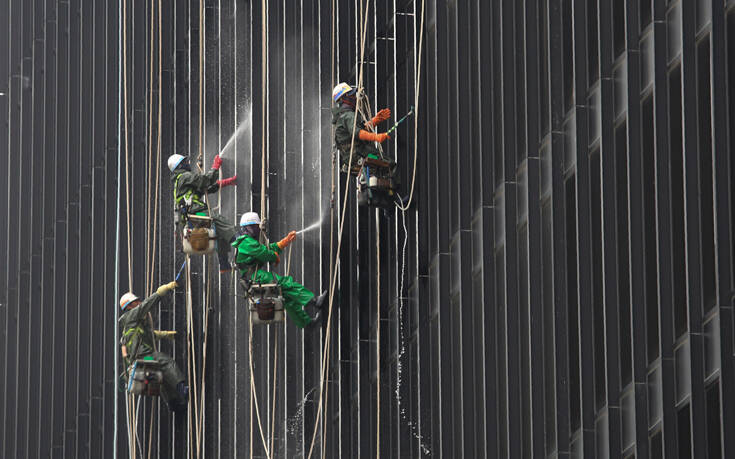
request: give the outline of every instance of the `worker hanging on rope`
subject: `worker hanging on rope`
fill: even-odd
[[[379,111],[371,120],[367,120],[361,111],[357,113],[357,90],[346,83],[340,83],[333,89],[332,98],[336,106],[332,109],[335,145],[339,151],[342,170],[358,177],[359,203],[374,206],[387,207],[392,206],[395,198],[395,191],[399,188],[397,168],[395,160],[384,158],[376,143],[381,144],[390,139],[389,133],[375,133],[369,131],[391,117],[391,109],[385,108]],[[352,163],[348,164],[352,149]]]
[[[166,354],[156,351],[153,339],[171,338],[175,337],[175,332],[154,330],[149,314],[155,306],[159,304],[163,296],[177,287],[176,281],[158,287],[157,291],[141,302],[137,296],[130,292],[123,295],[119,302],[121,313],[119,320],[119,328],[122,334],[120,342],[126,369],[130,368],[138,359],[156,361],[163,376],[161,384],[160,394],[171,410],[176,411],[186,409],[188,398],[189,388],[182,373],[177,366],[173,359]]]
[[[297,232],[292,231],[279,242],[266,245],[259,242],[261,221],[258,214],[254,212],[247,212],[241,216],[239,236],[231,245],[236,248],[235,263],[243,279],[249,282],[264,284],[275,283],[280,286],[284,300],[284,308],[293,322],[301,329],[316,322],[327,297],[326,291],[317,297],[302,285],[294,281],[291,276],[282,276],[263,269],[267,263],[280,263],[280,252],[294,241]]]
[[[188,215],[210,216],[214,224],[217,242],[217,248],[220,267],[220,272],[230,271],[229,255],[230,245],[236,234],[235,226],[220,215],[213,212],[208,215],[208,207],[204,199],[205,194],[217,192],[220,188],[235,184],[237,175],[226,179],[218,179],[219,170],[222,164],[222,160],[219,155],[215,156],[212,166],[209,172],[201,174],[192,171],[187,157],[175,153],[168,158],[168,166],[172,173],[175,205],[180,215],[179,225],[183,225]]]

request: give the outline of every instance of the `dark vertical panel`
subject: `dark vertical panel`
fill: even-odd
[[[615,127],[616,185],[617,226],[618,274],[619,281],[618,288],[619,301],[620,347],[619,353],[620,359],[621,382],[623,387],[632,381],[632,331],[631,318],[632,306],[630,294],[629,234],[628,205],[628,159],[626,127],[627,123]]]
[[[563,12],[561,5],[550,2],[548,11],[549,23],[550,115],[551,133],[551,188],[553,264],[554,331],[556,391],[557,452],[560,457],[568,457],[570,450],[569,397],[570,399],[568,350],[569,342],[569,330],[567,326],[569,309],[568,303],[566,257],[566,245],[564,227],[566,211],[564,197],[563,171],[557,166],[563,164],[565,139],[561,133],[564,113],[563,62],[562,46],[563,42]]]
[[[720,344],[721,360],[720,380],[722,431],[729,432],[735,422],[735,400],[730,392],[723,388],[735,384],[735,363],[729,355],[733,345],[733,324],[732,313],[733,301],[729,294],[732,289],[732,264],[725,261],[732,253],[733,242],[731,236],[732,207],[733,203],[732,192],[735,187],[735,179],[730,171],[735,163],[731,158],[732,149],[728,147],[728,108],[726,103],[712,104],[713,123],[712,128],[714,161],[713,165],[715,185],[714,194],[716,218],[717,280],[717,301],[720,308]],[[712,11],[712,101],[727,101],[728,74],[726,53],[733,45],[728,40],[724,7],[720,4],[714,3]],[[735,454],[735,438],[723,434],[723,457]],[[735,114],[731,114],[731,122]]]
[[[45,2],[45,41],[46,51],[44,55],[44,90],[45,110],[44,129],[47,134],[43,154],[43,239],[43,262],[41,313],[41,348],[45,355],[53,356],[54,316],[54,266],[55,240],[54,236],[55,220],[55,204],[53,198],[57,171],[55,166],[56,132],[55,128],[57,108],[56,104],[57,94],[56,54],[57,38],[56,30],[57,8],[53,3]],[[38,417],[39,430],[38,455],[50,454],[53,438],[53,413],[52,409],[53,391],[45,390],[40,393],[39,403],[50,415]],[[54,381],[54,362],[49,362],[41,366],[40,382]]]
[[[593,297],[592,302],[594,318],[594,351],[595,373],[595,411],[603,407],[606,399],[605,334],[605,309],[603,289],[602,229],[601,200],[601,191],[600,180],[601,176],[600,155],[599,149],[590,153],[589,166],[589,180],[592,185],[590,192],[591,222],[590,228],[592,234],[591,255],[593,267],[591,272]],[[579,173],[581,178],[582,168]]]
[[[710,76],[710,40],[708,36],[697,44],[697,110],[698,132],[698,145],[700,168],[700,196],[702,239],[702,288],[703,314],[709,312],[716,304],[716,278],[715,267],[716,263],[714,241],[715,228],[713,194],[712,120],[711,113],[712,108]]]
[[[641,153],[642,161],[643,214],[645,281],[647,363],[651,364],[660,354],[659,342],[658,289],[657,273],[658,271],[656,242],[657,238],[656,223],[656,171],[655,165],[656,153],[655,149],[654,96],[650,95],[642,102],[641,113]]]
[[[667,24],[662,21],[666,16],[665,0],[656,0],[653,5],[654,74],[653,103],[655,130],[656,206],[656,225],[658,258],[657,262],[658,270],[657,274],[659,303],[658,314],[660,325],[661,373],[663,416],[663,450],[666,457],[677,457],[677,439],[675,397],[675,378],[673,357],[675,296],[673,275],[674,267],[672,247],[673,237],[672,210],[674,205],[672,197],[674,179],[671,169],[674,155],[671,131],[675,126],[669,122],[670,109],[667,46]]]
[[[530,449],[533,457],[543,456],[545,447],[544,424],[548,416],[544,400],[544,371],[547,363],[544,359],[544,342],[545,334],[542,330],[544,321],[545,289],[543,263],[543,255],[540,195],[539,185],[540,181],[540,169],[538,159],[528,158],[528,165],[528,262],[528,285],[535,287],[529,289],[528,297],[529,303],[530,359],[531,382],[532,442]]]
[[[692,448],[691,426],[690,411],[690,405],[687,404],[678,409],[677,419],[678,421],[678,457],[684,459],[693,457]]]
[[[702,301],[703,283],[700,267],[702,263],[701,214],[702,208],[699,196],[701,183],[701,156],[698,150],[697,101],[697,58],[695,42],[696,16],[693,3],[683,2],[681,6],[682,10],[682,94],[683,134],[685,210],[687,286],[687,300],[691,362],[691,424],[693,457],[704,457],[706,441],[705,420],[704,363],[702,325],[703,309]]]
[[[614,87],[612,67],[614,56],[615,37],[613,33],[613,8],[609,2],[598,2],[599,23],[599,45],[601,132],[600,148],[602,220],[603,287],[605,304],[606,390],[608,407],[607,436],[610,457],[620,457],[620,392],[619,323],[618,314],[619,304],[619,289],[617,234],[615,197],[617,188],[615,174],[616,167],[614,119]]]
[[[9,318],[8,277],[9,271],[7,256],[9,246],[8,233],[9,223],[7,217],[0,225],[0,284],[0,342],[2,346],[0,350],[0,370],[4,373],[0,378],[0,415],[5,416],[8,397],[8,369],[7,338]],[[11,3],[7,1],[8,11],[0,20],[0,32],[3,38],[3,44],[0,48],[0,90],[3,94],[0,99],[0,150],[5,158],[10,158],[10,153],[9,139],[10,135],[10,102],[9,97],[11,78],[11,48],[15,41],[11,39],[11,18],[13,11]],[[8,190],[10,174],[3,172],[0,176],[0,190]],[[0,214],[5,216],[9,215],[9,201],[7,197],[0,200]],[[0,431],[0,442],[5,446],[6,431],[6,425]],[[5,452],[3,447],[0,452]]]
[[[68,140],[69,118],[69,81],[62,77],[57,82],[56,143],[56,177],[55,202],[56,206],[55,239],[55,263],[61,268],[55,271],[54,298],[65,298],[65,286],[69,278],[65,264],[67,253],[68,214],[66,206],[66,190],[69,150]],[[69,37],[67,32],[69,25],[69,4],[58,3],[57,18],[57,69],[58,75],[69,75]],[[67,387],[67,374],[64,359],[66,326],[54,328],[53,360],[54,382],[65,391]],[[52,455],[64,455],[64,391],[55,391],[53,401],[53,444]],[[60,324],[64,323],[65,311],[59,308],[54,308],[54,323]]]
[[[681,74],[681,68],[677,66],[669,72],[668,82],[669,94],[669,122],[671,161],[670,165],[672,213],[672,241],[673,247],[672,264],[679,267],[684,266],[685,261],[684,204],[684,176],[682,130]],[[674,269],[674,296],[675,326],[674,333],[677,338],[688,329],[686,305],[686,282],[685,269]]]
[[[557,430],[556,415],[557,407],[555,401],[555,390],[556,382],[554,378],[555,367],[554,350],[554,329],[548,326],[543,329],[544,365],[545,437],[545,445],[547,455],[554,451],[557,445]],[[551,206],[548,200],[542,204],[541,211],[542,244],[543,288],[543,324],[553,323],[554,317],[553,299],[552,252],[551,213]]]
[[[630,251],[630,307],[632,354],[632,379],[634,384],[636,456],[641,457],[649,456],[648,409],[648,381],[646,343],[647,330],[646,325],[646,308],[639,306],[646,304],[645,263],[645,227],[646,221],[644,164],[641,140],[642,119],[640,98],[641,86],[641,53],[639,49],[640,12],[635,1],[628,1],[626,5],[627,91],[628,106],[627,115],[627,139],[629,207],[629,234],[628,247]]]
[[[569,358],[570,426],[571,432],[574,432],[582,427],[581,402],[580,348],[579,299],[578,281],[577,214],[576,177],[573,175],[565,179],[564,189],[565,193],[565,220],[566,266],[567,273],[566,286],[568,294],[568,304],[569,310],[568,314],[569,346],[568,352]]]
[[[600,207],[591,201],[592,188],[599,187],[599,181],[591,182],[589,172],[590,157],[588,152],[589,136],[588,137],[591,110],[577,103],[575,109],[576,126],[574,143],[576,150],[575,154],[577,165],[575,176],[575,185],[577,224],[576,232],[578,284],[578,305],[580,377],[581,386],[579,391],[583,456],[595,455],[595,416],[596,412],[595,393],[595,331],[593,271],[592,226],[592,207]],[[577,0],[573,2],[575,14],[572,26],[574,35],[579,38],[574,40],[574,80],[575,100],[585,101],[590,73],[588,57],[593,47],[588,42],[587,31],[590,27],[587,23],[592,2]]]
[[[30,230],[21,230],[21,228],[31,228],[32,205],[19,206],[19,214],[15,231],[11,230],[10,235],[17,231],[11,242],[18,245],[18,271],[16,288],[18,297],[17,330],[17,369],[16,377],[18,388],[16,399],[16,445],[15,454],[22,455],[28,451],[28,416],[30,400],[30,387],[28,383],[29,360],[21,357],[22,352],[28,348],[31,322],[30,308],[31,252]],[[34,2],[22,2],[22,30],[21,37],[23,45],[20,75],[22,79],[22,88],[19,99],[20,139],[20,158],[31,158],[33,154],[33,104],[34,70],[33,65],[34,35],[33,31],[34,15]],[[20,163],[21,176],[18,188],[14,191],[20,196],[27,197],[32,196],[32,160]]]
[[[707,444],[707,455],[708,459],[718,459],[723,457],[722,450],[722,433],[720,391],[720,387],[719,379],[713,383],[708,385],[706,389],[706,401],[707,399],[706,412]]]

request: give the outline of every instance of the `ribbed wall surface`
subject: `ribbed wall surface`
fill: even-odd
[[[418,61],[422,0],[369,1],[363,81],[373,111],[390,106],[396,120],[413,105],[419,75],[418,137],[410,118],[386,146],[402,167],[403,194],[411,188],[415,141],[418,153],[414,202],[404,215],[356,207],[354,183],[348,195],[332,326],[323,419],[316,421],[326,328],[301,332],[291,323],[256,328],[253,334],[254,398],[251,394],[247,310],[231,275],[218,273],[216,257],[191,261],[195,349],[188,349],[184,290],[165,300],[155,315],[159,328],[179,331],[175,343],[163,343],[205,399],[200,450],[208,457],[265,457],[264,441],[275,457],[307,457],[316,424],[319,430],[312,457],[631,457],[702,458],[735,457],[733,302],[733,205],[735,201],[735,1],[575,0],[426,1],[421,67]],[[237,173],[239,185],[210,196],[210,204],[233,221],[250,208],[266,213],[271,239],[323,219],[321,230],[304,233],[292,247],[289,274],[316,292],[328,287],[345,187],[343,176],[335,185],[332,225],[331,87],[337,82],[358,80],[362,0],[172,1],[8,0],[0,30],[0,144],[7,160],[0,182],[0,344],[0,457],[126,457],[129,453],[124,394],[116,390],[119,351],[115,325],[117,296],[131,288],[141,296],[173,278],[184,260],[173,232],[172,186],[164,160],[174,152],[202,158],[205,169],[240,126],[240,134],[224,153],[223,177]],[[173,418],[164,405],[146,400],[139,406],[137,450],[160,458],[196,455],[195,428]],[[266,209],[261,209],[262,152],[266,151]],[[263,439],[253,410],[256,399],[262,423]],[[286,253],[279,274],[289,265]]]

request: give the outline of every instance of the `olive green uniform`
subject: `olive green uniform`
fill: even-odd
[[[341,165],[346,165],[349,161],[350,151],[352,143],[352,139],[354,136],[353,165],[357,164],[358,158],[365,158],[372,154],[374,158],[380,158],[380,153],[373,142],[369,141],[364,141],[359,139],[359,131],[364,128],[366,121],[362,115],[358,116],[357,123],[355,124],[356,113],[351,108],[342,106],[332,108],[332,123],[335,127],[335,143],[340,152]]]
[[[186,200],[191,199],[191,206],[187,209],[187,213],[198,214],[208,214],[208,208],[202,197],[207,193],[212,193],[219,190],[218,179],[218,170],[212,169],[208,173],[201,174],[186,170],[182,167],[177,167],[172,173],[172,178],[174,189],[174,198],[177,208],[184,204]],[[210,216],[214,222],[217,241],[217,249],[221,260],[227,259],[231,242],[236,233],[235,227],[219,214],[213,212]]]
[[[163,353],[155,351],[153,330],[151,322],[148,318],[148,314],[154,306],[158,305],[162,297],[158,293],[154,293],[144,300],[139,306],[124,313],[119,317],[119,328],[121,332],[121,344],[126,347],[128,355],[125,363],[126,367],[135,360],[150,356],[161,364],[161,369],[163,376],[163,383],[161,387],[161,395],[168,404],[182,404],[186,402],[176,389],[177,385],[185,379],[172,358]]]
[[[276,243],[272,243],[267,246],[261,243],[249,235],[241,235],[232,244],[237,250],[235,261],[242,277],[249,279],[257,283],[277,283],[281,288],[284,299],[284,308],[291,319],[299,328],[303,328],[310,323],[312,319],[304,310],[304,306],[314,298],[314,294],[302,285],[294,281],[291,276],[283,276],[261,269],[266,263],[275,262],[281,250]]]

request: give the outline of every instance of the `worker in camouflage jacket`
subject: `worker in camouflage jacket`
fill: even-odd
[[[315,322],[326,299],[326,292],[315,298],[314,294],[302,285],[294,281],[291,276],[282,276],[263,269],[267,263],[280,263],[280,254],[283,249],[292,243],[296,236],[296,232],[292,231],[279,242],[266,245],[259,242],[261,220],[256,212],[249,212],[242,215],[240,223],[240,234],[232,244],[236,249],[235,263],[243,278],[260,284],[276,283],[280,286],[284,300],[284,308],[290,318],[300,329]],[[312,310],[311,316],[306,310]]]
[[[188,399],[189,388],[186,384],[184,376],[171,357],[161,352],[156,351],[154,340],[164,338],[172,338],[176,335],[174,331],[164,331],[154,330],[149,314],[153,309],[169,291],[174,290],[177,285],[175,281],[159,287],[156,292],[141,302],[137,296],[130,292],[122,296],[119,303],[121,311],[119,319],[119,329],[121,333],[121,338],[120,342],[126,368],[136,360],[149,357],[159,362],[163,376],[163,382],[161,386],[161,396],[173,412],[185,409]]]
[[[180,209],[190,203],[186,209],[187,214],[208,215],[208,207],[203,197],[208,193],[214,193],[223,187],[235,184],[237,176],[218,180],[219,170],[222,164],[222,160],[219,155],[215,157],[210,171],[201,174],[192,171],[188,159],[182,155],[174,154],[169,157],[168,166],[172,173],[171,178],[173,184],[175,207]],[[229,256],[230,244],[236,234],[235,226],[219,214],[212,212],[210,216],[214,223],[217,240],[217,248],[221,272],[230,271]]]
[[[333,101],[337,104],[332,110],[332,123],[335,128],[335,144],[340,152],[341,165],[346,166],[349,161],[350,152],[353,148],[353,166],[357,164],[357,159],[368,157],[379,159],[381,155],[375,143],[382,143],[391,138],[387,133],[374,133],[367,130],[376,127],[381,123],[389,119],[391,115],[391,110],[387,108],[382,109],[369,121],[365,119],[362,113],[356,113],[356,105],[357,101],[356,90],[346,83],[340,83],[333,89]],[[352,146],[354,136],[354,147]],[[388,161],[394,164],[392,160]]]

